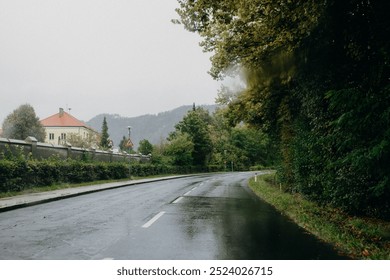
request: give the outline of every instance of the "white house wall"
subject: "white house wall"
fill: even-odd
[[[74,134],[78,135],[82,137],[82,139],[88,139],[89,134],[93,135],[97,133],[92,130],[84,127],[45,127],[46,132],[45,143],[56,144],[54,145],[62,144],[64,143],[66,139],[70,134]],[[53,134],[53,139],[50,139],[50,134]],[[62,135],[65,135],[65,140],[64,138]]]

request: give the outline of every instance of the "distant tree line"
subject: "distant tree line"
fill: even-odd
[[[221,93],[221,100],[229,107],[225,114],[233,127],[243,122],[258,128],[277,145],[279,160],[278,175],[286,191],[299,193],[313,200],[344,209],[350,213],[390,219],[390,35],[390,1],[384,0],[306,1],[246,0],[198,1],[178,0],[180,7],[176,10],[181,18],[174,22],[183,24],[187,30],[199,33],[203,39],[201,45],[205,51],[213,52],[211,74],[215,79],[220,79],[231,73],[241,73],[246,87],[236,94],[226,91]]]
[[[166,141],[154,146],[152,157],[153,162],[156,162],[179,166],[194,166],[201,170],[215,170],[224,171],[249,170],[251,167],[255,169],[273,165],[275,160],[275,151],[274,146],[266,135],[257,128],[250,127],[243,124],[233,127],[229,126],[228,121],[225,117],[222,109],[219,109],[212,115],[206,110],[200,107],[193,107],[175,127],[175,131],[170,134]]]

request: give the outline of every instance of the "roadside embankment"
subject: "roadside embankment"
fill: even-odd
[[[253,177],[249,182],[250,188],[262,199],[272,205],[279,211],[290,218],[296,223],[325,242],[333,244],[338,251],[355,259],[373,259],[390,260],[390,222],[386,222],[381,220],[350,216],[340,210],[325,206],[321,206],[305,199],[300,194],[292,194],[281,191],[279,186],[273,184],[275,174],[265,174],[267,175],[257,176],[257,181]]]

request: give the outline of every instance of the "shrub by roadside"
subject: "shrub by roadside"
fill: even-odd
[[[275,175],[271,174],[267,175],[259,176],[256,183],[252,178],[249,183],[252,190],[261,198],[272,205],[279,211],[290,218],[299,225],[326,242],[334,244],[341,254],[345,254],[355,259],[390,259],[390,223],[381,220],[377,220],[360,217],[352,217],[339,210],[325,206],[321,206],[315,203],[306,200],[301,196],[297,194],[292,194],[281,191],[279,186],[273,184]]]
[[[129,167],[129,162],[100,162],[72,160],[61,160],[56,158],[45,160],[29,160],[22,157],[6,159],[0,160],[0,193],[7,193],[25,191],[33,188],[64,184],[74,184],[105,180],[114,180],[125,179],[130,177],[144,177],[157,175],[174,174],[184,174],[215,171],[218,168],[212,166],[206,168],[195,166],[175,166],[159,164],[143,163],[137,163],[133,162]]]
[[[46,160],[42,161],[28,160],[0,160],[0,192],[11,192],[20,191],[39,186],[48,186],[59,183],[78,183],[99,180],[120,179],[125,178],[129,175],[128,166],[122,163],[104,163],[100,162],[92,163],[71,160],[61,161],[58,160],[54,161]]]

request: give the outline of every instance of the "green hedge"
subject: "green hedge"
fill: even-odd
[[[129,178],[129,174],[134,177],[141,177],[165,174],[183,174],[220,171],[219,166],[210,166],[206,167],[194,166],[174,166],[158,164],[142,163],[132,163],[129,171],[129,164],[121,162],[112,163],[96,162],[88,162],[72,160],[44,160],[40,161],[36,160],[12,159],[4,159],[0,161],[0,192],[5,192],[20,191],[39,186],[50,186],[54,184],[67,183],[78,183],[102,180],[112,180]]]
[[[99,180],[118,179],[127,178],[129,174],[128,165],[121,163],[90,163],[75,161],[22,161],[0,160],[0,192],[19,191],[37,186],[49,186],[56,183],[78,183]]]
[[[15,159],[11,160],[0,160],[0,192],[20,191],[39,186],[49,186],[54,184],[67,183],[78,183],[102,180],[124,179],[129,177],[130,170],[131,176],[141,177],[164,174],[185,174],[202,172],[217,171],[217,167],[213,166],[205,168],[193,166],[170,166],[158,164],[142,163],[132,163],[129,171],[129,163],[114,163],[92,162],[87,162],[71,160],[45,160],[41,161],[33,160],[19,160]]]

